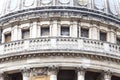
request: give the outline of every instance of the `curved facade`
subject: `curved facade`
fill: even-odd
[[[120,0],[14,0],[14,2],[11,0],[5,0],[0,2],[0,30],[1,36],[0,34],[1,39],[0,50],[0,79],[3,80],[119,80],[120,78],[120,9],[119,11],[120,5]]]

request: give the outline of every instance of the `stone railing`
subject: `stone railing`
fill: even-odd
[[[89,54],[100,55],[106,56],[107,55],[115,57],[120,57],[120,46],[113,44],[105,42],[97,41],[98,40],[93,40],[81,38],[77,38],[63,37],[52,37],[50,38],[44,37],[42,38],[37,38],[24,40],[16,41],[8,43],[2,44],[0,46],[0,53],[1,55],[6,54],[13,54],[13,53],[15,54],[23,52],[38,51],[74,51],[81,52],[79,51],[85,52],[89,52]]]

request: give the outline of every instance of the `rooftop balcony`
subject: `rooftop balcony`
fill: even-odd
[[[119,58],[120,56],[120,46],[118,46],[118,45],[105,42],[98,41],[96,40],[92,40],[83,38],[79,38],[63,37],[41,37],[43,38],[38,38],[23,40],[16,41],[8,43],[2,44],[0,46],[0,52],[1,56],[10,55],[17,55],[24,54],[32,52],[38,53],[43,52],[41,53],[52,52],[70,52],[84,54],[89,54],[94,55],[105,56],[115,58]]]

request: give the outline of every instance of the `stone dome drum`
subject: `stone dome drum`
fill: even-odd
[[[0,0],[0,80],[120,80],[120,0]]]

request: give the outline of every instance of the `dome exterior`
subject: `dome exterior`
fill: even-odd
[[[120,0],[0,0],[0,80],[120,80],[120,9],[119,11],[120,5]]]
[[[109,14],[117,16],[120,16],[120,9],[119,11],[120,5],[119,6],[120,2],[119,0],[13,0],[15,1],[9,0],[1,0],[0,3],[0,16],[2,16],[10,13],[13,12],[22,10],[27,9],[39,7],[48,6],[64,6],[79,7],[83,7],[88,9],[92,9],[93,10],[98,11]]]

